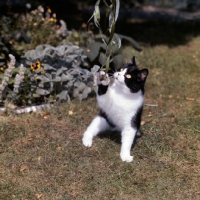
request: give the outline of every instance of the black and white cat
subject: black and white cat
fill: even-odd
[[[98,72],[96,77],[98,85],[97,95],[97,99],[100,110],[99,114],[95,117],[85,132],[82,140],[85,147],[91,147],[92,143],[93,137],[102,132],[110,130],[113,131],[120,131],[122,139],[121,140],[122,145],[121,146],[120,156],[123,161],[130,162],[133,160],[133,156],[130,155],[131,148],[136,135],[140,136],[140,130],[141,116],[143,107],[144,97],[144,86],[146,78],[148,75],[148,69],[139,70],[135,62],[135,57],[133,57],[131,62],[123,66],[119,71],[114,73],[114,82],[111,86],[109,85],[110,81],[109,76],[103,71]]]

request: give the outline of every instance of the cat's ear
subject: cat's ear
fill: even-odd
[[[139,75],[142,81],[144,81],[148,75],[148,69],[145,68],[145,69],[140,70]]]
[[[135,56],[133,56],[131,60],[131,63],[134,65],[136,65]]]

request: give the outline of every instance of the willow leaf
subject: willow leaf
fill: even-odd
[[[114,34],[114,39],[116,42],[118,46],[119,49],[121,46],[121,41],[120,37],[116,34]]]
[[[113,11],[114,13],[113,9],[113,5],[110,5],[110,11],[108,19],[109,23],[109,28],[112,27],[112,26],[114,22],[114,15]]]
[[[99,8],[100,7],[96,6],[94,14],[94,22],[97,27],[100,28],[100,22],[99,24],[100,20],[100,13]]]
[[[115,22],[116,22],[119,14],[120,2],[119,0],[115,0]]]
[[[110,14],[112,9],[112,5],[108,6],[108,7],[106,11],[106,20],[108,18]]]
[[[100,20],[100,12],[99,5],[101,0],[98,0],[95,5],[95,8],[93,14],[89,20],[88,19],[88,23],[92,18],[94,18],[94,22],[97,27],[100,28],[100,22],[99,24]]]

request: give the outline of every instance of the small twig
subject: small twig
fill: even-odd
[[[168,115],[169,114],[165,113],[161,115],[160,116],[160,117],[164,117]]]
[[[15,110],[10,110],[12,111],[16,114],[20,114],[32,112],[35,112],[44,108],[49,109],[54,106],[51,104],[44,104],[42,105],[36,106],[32,106],[24,108],[20,108]],[[6,110],[6,108],[0,108],[0,112],[5,112]]]
[[[103,0],[103,1],[106,6],[106,7],[110,9],[109,5],[107,4],[106,0]]]
[[[155,104],[144,104],[144,105],[153,107],[157,107],[159,105]]]
[[[193,129],[186,129],[190,131],[195,131],[200,132],[200,130],[198,130],[195,128]]]

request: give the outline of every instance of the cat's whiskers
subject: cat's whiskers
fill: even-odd
[[[113,78],[113,76],[114,78],[113,73],[106,73],[110,76],[109,77]]]

